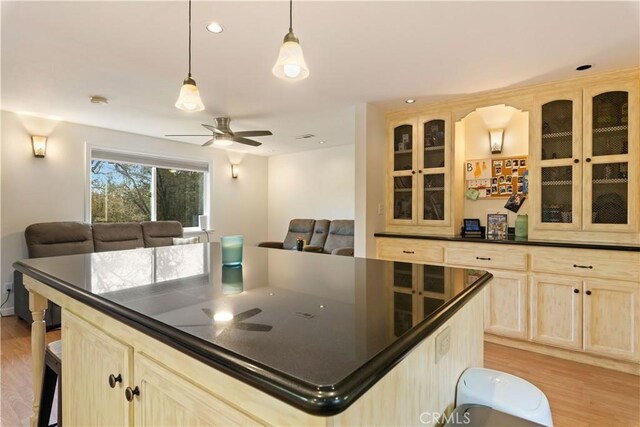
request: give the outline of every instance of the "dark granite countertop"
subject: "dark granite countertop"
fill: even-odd
[[[389,238],[397,238],[416,239],[446,241],[452,241],[474,243],[504,244],[511,245],[522,245],[586,249],[609,250],[623,251],[640,252],[640,245],[628,244],[617,244],[563,241],[531,240],[527,238],[521,238],[509,235],[507,239],[489,239],[454,236],[442,236],[402,233],[382,232],[374,233],[374,237]]]
[[[221,266],[219,244],[212,243],[119,251],[25,260],[14,263],[16,269],[187,354],[306,412],[318,415],[332,415],[342,411],[380,379],[414,347],[448,319],[479,291],[492,276],[482,271],[433,266],[442,270],[442,278],[434,287],[443,288],[442,298],[425,303],[424,319],[411,323],[412,315],[404,318],[401,326],[394,312],[394,292],[390,292],[393,263],[379,260],[325,255],[245,246],[243,266],[232,268]]]

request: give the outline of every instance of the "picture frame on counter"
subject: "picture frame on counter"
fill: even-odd
[[[494,214],[487,214],[487,227],[486,232],[487,238],[498,240],[507,238],[508,225],[507,224],[508,218],[507,214],[501,214],[498,213]]]

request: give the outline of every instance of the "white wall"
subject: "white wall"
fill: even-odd
[[[15,114],[10,112],[2,112],[1,169],[1,244],[0,283],[11,281],[13,272],[12,263],[27,256],[23,233],[25,228],[32,223],[54,221],[85,221],[85,145],[89,144],[163,156],[171,156],[211,161],[213,165],[211,176],[211,201],[210,224],[215,230],[212,240],[223,234],[243,234],[248,245],[267,239],[267,200],[268,158],[245,155],[242,161],[239,179],[231,179],[230,164],[226,151],[100,128]],[[39,159],[33,157],[29,135],[48,135],[46,159]],[[5,307],[11,307],[13,301],[9,301]]]
[[[529,113],[517,110],[512,107],[502,107],[512,110],[509,121],[504,126],[504,140],[502,153],[492,155],[489,146],[489,129],[482,115],[478,112],[472,112],[456,125],[456,130],[460,130],[460,123],[463,127],[463,132],[456,134],[456,138],[460,137],[464,138],[465,160],[469,160],[528,155],[529,129]],[[479,218],[482,225],[486,225],[487,213],[507,213],[509,226],[514,226],[517,214],[503,208],[507,198],[470,200],[464,198],[464,218]],[[518,211],[518,214],[528,214],[529,203],[527,199]]]
[[[355,163],[354,144],[270,157],[268,163],[268,232],[269,240],[282,241],[286,234],[290,220],[296,218],[329,219],[354,219],[355,203],[354,185],[355,173]]]
[[[385,230],[385,210],[386,144],[386,130],[384,112],[371,104],[361,104],[356,107],[356,127],[355,138],[356,142],[355,177],[356,204],[354,252],[356,256],[376,258],[376,251],[374,232]]]

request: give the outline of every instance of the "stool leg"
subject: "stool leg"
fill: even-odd
[[[48,366],[46,365],[44,375],[39,409],[38,422],[38,427],[47,427],[51,413],[51,410],[56,387],[57,374]]]

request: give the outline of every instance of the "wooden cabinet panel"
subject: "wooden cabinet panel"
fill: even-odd
[[[631,283],[588,280],[585,283],[584,308],[584,349],[591,353],[638,361],[640,357],[640,334],[638,330],[640,326],[640,290],[637,284]]]
[[[492,270],[493,269],[518,270],[523,271],[527,271],[527,255],[525,250],[515,247],[496,248],[486,244],[480,244],[473,246],[467,245],[460,247],[451,247],[447,249],[446,256],[446,260],[447,264],[459,266],[468,266]]]
[[[527,339],[527,274],[513,274],[493,271],[494,276],[485,292],[485,331],[499,335],[522,339]]]
[[[136,397],[135,426],[163,426],[225,426],[236,425],[251,426],[261,424],[258,420],[252,418],[227,404],[211,394],[140,353],[135,354],[135,384],[140,388],[140,394]]]
[[[131,384],[130,370],[132,354],[132,348],[104,333],[94,326],[67,311],[63,311],[62,326],[62,334],[64,365],[62,372],[63,418],[65,425],[95,426],[130,426],[132,405],[125,399],[124,389]],[[116,378],[119,374],[122,380],[112,389],[109,384],[109,377],[112,373]]]
[[[403,261],[422,263],[442,263],[444,258],[444,248],[436,241],[409,239],[403,239],[385,238],[377,240],[377,257],[381,259]]]
[[[566,278],[551,276],[540,276],[534,275],[531,280],[530,287],[530,326],[531,332],[530,336],[533,341],[551,345],[575,349],[580,349],[582,345],[582,285],[580,279]]]
[[[577,276],[581,277],[608,278],[623,280],[636,281],[640,280],[640,252],[618,252],[578,249],[534,248],[531,252],[531,267],[534,272],[552,273]]]

